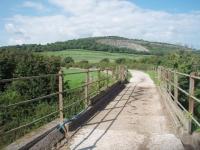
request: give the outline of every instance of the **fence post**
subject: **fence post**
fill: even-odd
[[[171,72],[172,71],[168,70],[168,78],[169,82],[168,83],[169,93],[171,97],[171,81],[172,83],[171,79],[172,80],[171,76],[172,78]]]
[[[105,81],[107,81],[106,85],[108,89],[109,85],[109,79],[108,68],[106,70],[106,76],[107,80]]]
[[[100,85],[101,81],[100,82],[101,78],[100,73],[100,68],[98,71],[98,93],[100,93],[100,89],[101,89]]]
[[[87,69],[86,74],[85,87],[85,109],[88,105],[89,101],[89,69]]]
[[[128,69],[126,65],[125,68],[125,80],[128,79]]]
[[[166,81],[167,85],[166,83],[167,94],[169,91],[169,72],[167,67],[166,72],[166,79],[167,79]]]
[[[128,76],[128,70],[126,66],[124,66],[124,80],[126,80]]]
[[[174,89],[174,100],[176,103],[177,105],[178,103],[177,104],[178,101],[178,88],[179,84],[178,83],[178,76],[176,71],[174,69],[174,86],[175,84]]]
[[[59,72],[59,109],[60,123],[63,123],[64,119],[63,110],[63,73],[61,69]]]
[[[194,101],[192,97],[190,96],[194,96],[195,85],[195,81],[193,77],[191,77],[195,75],[195,74],[193,71],[190,75],[189,80],[189,95],[190,93],[189,100],[189,112],[190,114],[188,115],[193,115],[194,107]],[[193,132],[192,131],[192,120],[190,116],[189,121],[189,133]]]
[[[168,90],[168,79],[167,70],[166,69],[164,70],[164,74],[165,80],[164,78],[165,82],[165,89]]]

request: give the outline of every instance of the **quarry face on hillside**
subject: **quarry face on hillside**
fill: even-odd
[[[132,42],[128,40],[111,39],[110,39],[100,39],[95,41],[98,43],[105,44],[105,45],[109,45],[121,48],[125,48],[134,50],[144,52],[148,52],[150,51],[146,48],[138,44]]]

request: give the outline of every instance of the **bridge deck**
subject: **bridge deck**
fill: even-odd
[[[184,149],[180,141],[174,134],[173,128],[168,117],[164,107],[161,102],[161,98],[153,82],[148,75],[142,72],[138,71],[131,71],[133,78],[131,78],[130,83],[127,84],[125,89],[103,109],[95,114],[77,133],[71,140],[69,143],[70,149],[112,149],[120,149],[118,150],[127,149],[150,149],[175,150]],[[61,149],[66,149],[67,146],[65,146]]]

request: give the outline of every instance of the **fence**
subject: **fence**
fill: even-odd
[[[197,74],[198,73],[193,72],[189,74],[178,72],[174,70],[163,68],[165,67],[158,67],[158,79],[161,83],[160,84],[167,92],[170,96],[176,105],[180,108],[187,119],[187,123],[186,127],[189,133],[192,133],[193,129],[192,130],[192,125],[194,125],[197,127],[195,128],[200,128],[200,124],[198,120],[199,120],[198,116],[195,116],[194,112],[196,107],[195,108],[195,104],[199,106],[200,102],[200,99],[195,96],[195,90],[199,89],[198,88],[196,83],[199,82],[200,78]],[[182,103],[184,101],[185,101],[185,105],[184,107]],[[184,125],[186,123],[182,122],[180,122]],[[182,102],[179,100],[182,99]],[[182,81],[182,85],[181,83]]]
[[[95,96],[108,88],[113,84],[119,81],[124,81],[127,75],[127,71],[124,66],[120,66],[116,68],[102,70],[98,69],[89,69],[84,71],[68,73],[64,73],[61,69],[58,74],[52,74],[35,76],[14,78],[10,79],[4,79],[0,80],[1,89],[5,90],[7,86],[12,84],[16,85],[19,80],[22,85],[28,85],[31,83],[35,84],[36,89],[38,84],[38,86],[42,87],[47,88],[51,85],[49,92],[53,91],[53,93],[49,93],[44,95],[28,99],[17,101],[13,103],[4,104],[0,103],[1,112],[0,114],[1,118],[0,125],[0,147],[10,143],[36,128],[44,124],[52,121],[59,118],[59,123],[62,124],[68,119],[69,120],[75,115],[86,109],[91,104],[90,100]],[[65,77],[76,74],[85,74],[85,83],[82,84],[74,88],[65,88],[64,76]],[[37,109],[41,110],[45,109],[45,112],[49,112],[46,114],[42,113],[37,116],[37,112],[35,113]],[[96,73],[95,79],[90,78],[92,73]],[[22,81],[30,81],[25,84]],[[17,123],[14,123],[14,119],[17,119]],[[65,132],[67,135],[68,129],[66,128]],[[37,89],[35,92],[37,96],[38,94]],[[48,85],[43,85],[42,83],[46,83]],[[22,89],[22,93],[26,93]],[[53,79],[53,84],[47,82],[52,82]],[[18,114],[17,111],[22,112]],[[11,116],[15,116],[12,119]],[[48,91],[44,90],[46,93]],[[44,102],[46,100],[49,102]],[[35,125],[38,123],[40,125]],[[23,96],[26,98],[27,96]]]

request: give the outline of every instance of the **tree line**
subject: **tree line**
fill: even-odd
[[[37,44],[25,44],[21,45],[9,46],[0,47],[0,51],[10,50],[29,51],[35,52],[54,51],[60,51],[70,49],[79,49],[97,51],[102,51],[114,53],[114,52],[121,53],[140,54],[150,55],[152,53],[148,52],[144,52],[126,48],[123,48],[107,45],[96,42],[95,38],[83,38],[85,39],[70,40],[65,42],[61,42],[49,43],[45,45]]]
[[[24,80],[17,80],[12,82],[0,83],[0,105],[1,109],[0,114],[0,128],[5,132],[9,130],[25,124],[32,121],[36,117],[41,117],[57,109],[57,102],[54,100],[58,97],[55,96],[41,100],[23,104],[15,106],[7,107],[5,106],[23,101],[32,99],[38,97],[44,96],[58,91],[57,86],[57,77],[53,76],[49,76],[48,78],[39,78]],[[57,74],[60,68],[60,58],[54,57],[44,58],[46,57],[35,55],[26,51],[0,51],[0,80],[5,79],[23,77],[32,76],[36,76],[48,74]],[[10,135],[0,136],[0,147],[6,144],[11,142],[28,132],[32,129],[42,125],[44,123],[50,119],[48,117],[46,120],[35,125],[30,128],[24,128],[16,131]]]

